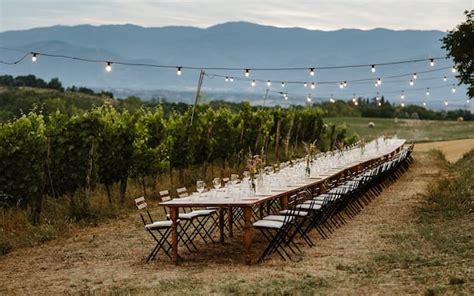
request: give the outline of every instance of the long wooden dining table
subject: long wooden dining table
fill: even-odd
[[[213,196],[212,192],[198,196],[193,195],[188,197],[172,199],[172,200],[160,203],[160,205],[169,209],[170,218],[172,222],[171,244],[172,248],[172,256],[175,263],[179,264],[178,245],[178,220],[180,208],[217,208],[219,213],[219,219],[220,241],[224,243],[224,230],[225,226],[224,216],[227,211],[229,237],[233,237],[233,208],[242,208],[243,212],[243,228],[244,232],[243,237],[243,243],[245,250],[245,262],[250,265],[252,261],[251,254],[251,247],[253,239],[253,228],[252,223],[253,209],[273,200],[279,199],[282,208],[286,208],[288,204],[288,197],[303,190],[324,193],[327,182],[358,171],[376,162],[384,161],[399,152],[403,147],[405,140],[398,140],[398,144],[388,151],[379,154],[372,157],[366,157],[365,159],[351,163],[342,167],[335,167],[326,173],[307,179],[306,182],[271,191],[271,194],[236,198],[228,196],[224,197],[219,197]]]

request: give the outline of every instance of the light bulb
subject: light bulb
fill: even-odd
[[[245,77],[249,77],[250,75],[250,71],[251,70],[247,69],[245,71]]]
[[[381,82],[381,78],[378,78],[377,83],[379,85],[381,85],[382,81]]]
[[[228,82],[229,81],[229,77],[226,76],[225,78],[225,82]]]
[[[403,103],[401,103],[401,107],[404,107],[406,105]]]
[[[449,102],[448,104],[448,101],[445,101],[444,104],[446,106],[448,106]]]
[[[445,75],[443,79],[444,81],[445,83],[447,81],[447,77]]]
[[[232,77],[230,77],[230,82],[233,82],[234,80],[234,78]]]
[[[311,87],[311,89],[315,89],[315,84],[316,83],[312,82]]]
[[[271,86],[271,81],[269,79],[267,82],[267,86]]]
[[[285,82],[281,82],[281,87],[285,87]]]
[[[344,87],[347,87],[347,81],[344,81],[343,84]]]
[[[252,80],[251,85],[254,86],[256,85],[256,81],[254,80]]]
[[[417,78],[417,74],[415,72],[413,75],[413,79],[416,80]]]
[[[377,72],[376,71],[375,65],[372,65],[371,68],[371,72],[373,73]]]
[[[37,60],[37,53],[32,53],[32,62],[36,62]]]
[[[378,87],[379,85],[376,81],[374,84],[375,87]]]
[[[342,82],[339,84],[339,88],[341,88],[341,90],[344,86]]]
[[[423,106],[426,106],[427,105],[426,102],[423,102]]]
[[[429,88],[427,88],[426,93],[427,96],[431,95],[430,94]]]
[[[410,80],[409,83],[410,86],[413,86],[414,85],[414,81],[412,80]]]
[[[456,91],[455,85],[453,85],[452,89],[452,93],[455,93]]]
[[[382,105],[381,102],[378,102],[378,106],[381,106]]]
[[[353,103],[355,104],[353,105],[358,106],[358,102],[357,101]]]
[[[435,64],[435,63],[434,59],[430,59],[430,65],[432,68]]]
[[[405,98],[404,91],[402,91],[401,95],[401,99],[404,99]]]
[[[311,98],[309,94],[308,95],[306,99],[307,99],[307,102],[311,102]]]
[[[107,62],[106,67],[107,68],[105,68],[107,72],[111,72],[112,68],[112,63],[111,62]]]
[[[310,70],[310,75],[313,76],[315,75],[315,70],[316,69],[312,68]]]
[[[182,67],[177,67],[177,74],[179,77],[182,73]]]
[[[376,101],[379,101],[380,99],[380,97],[378,96],[376,96]]]
[[[454,65],[451,70],[453,72],[451,73],[456,73],[457,71],[456,67]]]
[[[307,82],[304,82],[303,86],[306,88],[307,86]]]

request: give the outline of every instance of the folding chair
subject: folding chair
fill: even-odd
[[[168,238],[171,232],[172,221],[167,220],[163,221],[154,221],[149,211],[148,212],[147,204],[144,197],[140,197],[134,200],[137,207],[140,212],[140,216],[143,223],[146,231],[150,233],[156,243],[155,247],[153,249],[147,258],[146,262],[148,263],[149,261],[154,259],[160,250],[163,250],[166,255],[171,259],[173,258],[170,253],[171,249],[171,245],[168,241]],[[146,212],[146,215],[143,213]],[[179,219],[177,222],[179,223]]]

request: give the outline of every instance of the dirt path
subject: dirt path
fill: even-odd
[[[126,293],[130,292],[152,294],[165,291],[172,294],[185,293],[221,293],[257,291],[296,291],[300,289],[311,289],[316,292],[335,294],[384,294],[389,290],[393,294],[420,293],[419,288],[411,283],[401,283],[389,273],[381,273],[374,277],[364,276],[363,263],[370,259],[373,253],[390,247],[382,237],[387,228],[395,229],[411,222],[413,209],[420,203],[420,195],[432,181],[438,169],[427,153],[417,152],[415,164],[399,181],[387,189],[354,219],[338,230],[327,240],[318,240],[318,246],[313,248],[305,247],[305,254],[299,262],[284,262],[275,257],[260,265],[244,266],[239,255],[240,245],[238,239],[223,246],[217,243],[203,248],[202,254],[190,255],[181,266],[175,266],[166,258],[160,258],[151,264],[145,264],[144,259],[151,246],[151,241],[140,225],[136,215],[117,221],[80,231],[68,239],[59,239],[38,247],[19,250],[0,258],[0,294],[57,294],[85,291]]]
[[[455,162],[462,157],[465,153],[474,148],[474,139],[461,139],[463,140],[442,141],[438,142],[422,143],[415,145],[415,151],[425,152],[434,149],[439,149],[445,154],[446,158],[449,162]]]

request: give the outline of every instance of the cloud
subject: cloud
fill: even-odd
[[[149,1],[141,0],[130,1],[118,0],[86,1],[32,0],[1,0],[0,5],[0,31],[55,25],[74,25],[88,23],[96,25],[131,23],[150,27],[157,26],[180,25],[204,27],[229,21],[246,21],[282,27],[302,27],[311,29],[332,30],[343,28],[354,28],[369,29],[377,27],[383,27],[395,29],[436,29],[445,31],[452,28],[464,18],[462,11],[472,9],[472,0],[440,0],[436,1],[418,0],[364,0],[360,1],[336,0],[311,1],[307,0],[280,0],[242,1],[200,0]]]

